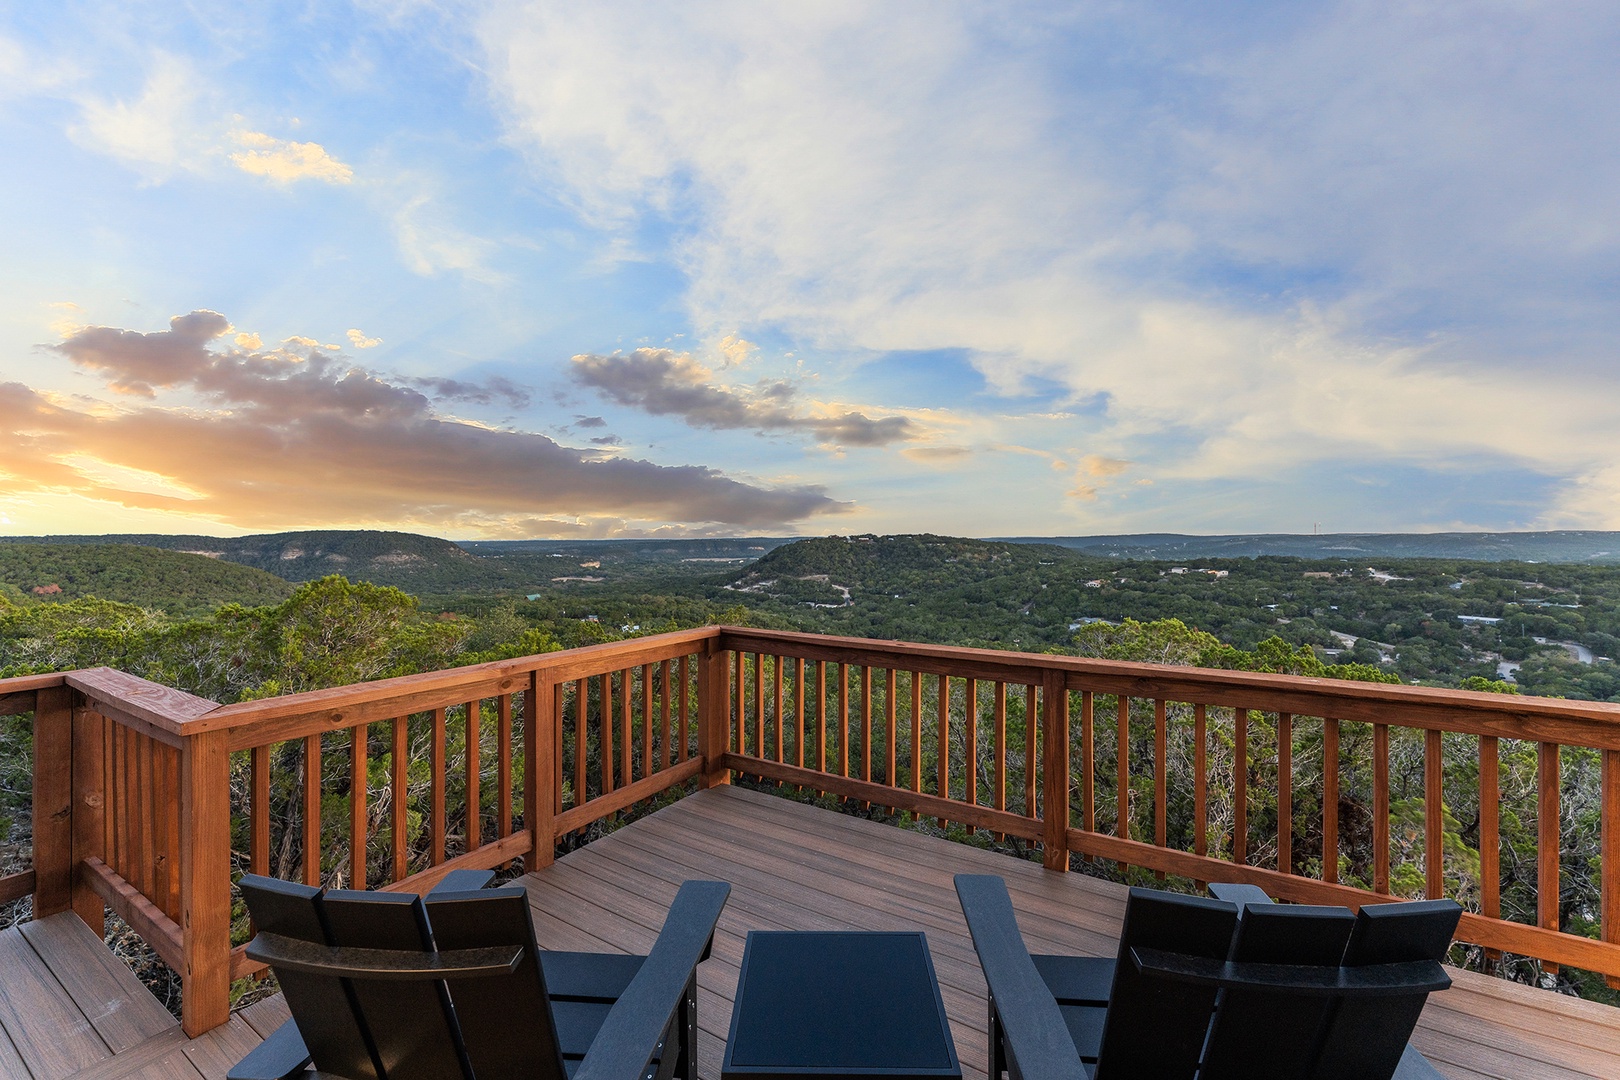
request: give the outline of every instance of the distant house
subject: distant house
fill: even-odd
[[[1334,573],[1329,571],[1317,571],[1313,572],[1303,572],[1303,578],[1313,578],[1330,579],[1334,577]]]
[[[1094,579],[1085,583],[1085,588],[1100,588],[1105,585],[1105,581],[1101,579]]]
[[[32,589],[33,594],[42,596],[51,595],[57,595],[62,593],[62,589],[59,584],[52,583],[47,585],[37,586]]]

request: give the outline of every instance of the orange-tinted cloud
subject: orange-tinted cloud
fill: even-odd
[[[19,383],[0,384],[0,489],[63,491],[134,506],[209,515],[243,528],[271,528],[321,522],[432,523],[473,519],[492,524],[508,518],[605,517],[644,522],[772,528],[843,508],[818,486],[768,487],[739,482],[705,466],[664,466],[561,445],[540,434],[491,428],[441,417],[423,393],[324,353],[213,351],[208,347],[231,329],[223,315],[200,311],[172,319],[169,330],[152,333],[87,326],[53,348],[125,394],[155,399],[161,391],[187,391],[212,407],[184,408],[156,403],[85,409],[53,400]],[[171,479],[177,494],[119,488],[107,473],[73,465],[87,458]]]

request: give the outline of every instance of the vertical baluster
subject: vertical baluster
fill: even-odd
[[[443,707],[431,711],[430,750],[430,828],[431,838],[430,865],[436,866],[443,863],[447,856],[447,733],[447,714]]]
[[[118,861],[115,868],[126,877],[134,875],[132,835],[129,826],[132,817],[131,802],[133,767],[130,745],[131,733],[127,727],[114,721],[113,725],[114,731],[116,791],[117,795],[117,811],[114,825],[115,845]]]
[[[897,672],[893,667],[886,670],[885,697],[885,728],[886,762],[885,783],[892,787],[896,786],[897,768]]]
[[[1338,812],[1339,790],[1339,721],[1332,718],[1323,718],[1323,830],[1322,879],[1328,883],[1336,883],[1338,879]]]
[[[850,730],[849,673],[849,663],[839,663],[838,698],[838,741],[839,773],[846,778],[850,776],[849,734]]]
[[[923,753],[922,728],[922,672],[912,671],[910,683],[910,720],[911,788],[913,792],[920,793],[922,789]]]
[[[860,669],[861,697],[861,730],[862,758],[861,779],[870,782],[872,773],[872,736],[873,726],[872,719],[871,668],[863,665]]]
[[[1427,898],[1438,899],[1444,895],[1443,868],[1443,841],[1442,734],[1438,729],[1425,730],[1425,881]]]
[[[391,872],[393,882],[401,880],[409,874],[407,841],[408,771],[408,715],[393,719],[391,755]]]
[[[603,673],[601,677],[602,688],[599,703],[599,750],[601,779],[600,794],[606,795],[614,791],[614,735],[613,731],[614,721],[612,673]]]
[[[964,691],[965,702],[964,717],[964,802],[970,805],[977,805],[978,800],[977,737],[978,705],[978,680],[970,677],[965,680]],[[970,834],[975,831],[969,826]]]
[[[167,798],[164,817],[167,842],[164,879],[164,900],[162,905],[164,912],[177,922],[180,918],[180,801],[175,798]],[[160,791],[172,793],[179,791],[179,749],[171,747],[159,747],[161,766]]]
[[[672,728],[673,704],[672,661],[667,659],[662,662],[661,681],[661,711],[662,769],[669,769],[674,762],[673,749],[675,734]]]
[[[1202,856],[1207,854],[1208,807],[1207,802],[1207,712],[1205,704],[1196,704],[1194,710],[1194,854]]]
[[[304,766],[302,810],[302,840],[303,880],[306,885],[321,885],[320,799],[321,769],[321,736],[316,734],[305,737],[303,741]]]
[[[1006,743],[1006,684],[998,680],[994,683],[993,698],[993,731],[992,735],[995,757],[993,775],[993,801],[996,809],[1006,811],[1006,759],[1008,749]],[[1004,839],[1004,834],[997,832],[995,838],[998,842]]]
[[[362,724],[350,728],[350,883],[351,889],[367,889],[368,785],[368,727]]]
[[[1611,943],[1620,942],[1620,751],[1606,749],[1601,752],[1600,843],[1601,850],[1600,885],[1601,939]],[[1620,976],[1606,975],[1606,982],[1610,989],[1620,989]]]
[[[1481,914],[1489,918],[1500,918],[1500,846],[1499,841],[1500,801],[1499,745],[1496,736],[1479,736],[1479,842],[1481,893]],[[1487,959],[1494,961],[1502,955],[1496,950],[1486,950]],[[1616,863],[1616,870],[1620,870],[1620,863]],[[1604,862],[1605,869],[1612,864]]]
[[[1278,871],[1287,874],[1292,874],[1292,718],[1288,712],[1278,713],[1277,735],[1278,787]]]
[[[732,654],[735,660],[735,700],[736,730],[735,751],[741,755],[747,755],[746,738],[746,688],[747,658],[745,652],[737,651]]]
[[[495,821],[497,838],[504,839],[512,833],[512,746],[513,740],[512,695],[503,693],[496,698],[497,714],[497,807]]]
[[[155,740],[142,735],[138,741],[137,770],[138,774],[139,842],[140,855],[138,861],[141,881],[140,890],[149,897],[159,894],[156,867],[155,818],[157,810],[156,793],[153,784],[153,761]]]
[[[653,774],[653,728],[654,684],[652,664],[643,664],[641,682],[642,704],[642,778]]]
[[[817,742],[816,765],[817,771],[826,772],[827,742],[826,680],[826,661],[816,661],[817,690],[816,701],[816,720]]]
[[[941,674],[937,679],[937,711],[938,715],[937,760],[938,765],[936,795],[947,800],[950,796],[950,678]],[[945,824],[945,819],[939,818],[938,824],[942,829]]]
[[[633,670],[626,668],[621,673],[620,712],[620,776],[622,785],[627,786],[633,781],[632,770],[632,715],[634,680]]]
[[[1160,847],[1167,847],[1167,705],[1163,699],[1154,699],[1155,746],[1155,844]],[[1165,878],[1165,873],[1159,870],[1155,876],[1162,882]]]
[[[1032,819],[1038,815],[1037,784],[1039,755],[1036,750],[1040,743],[1037,689],[1035,684],[1027,684],[1025,688],[1025,741],[1024,814]],[[1089,691],[1083,696],[1089,707],[1090,696]]]
[[[774,723],[775,761],[786,762],[783,716],[784,694],[782,665],[784,658],[776,655],[773,659]]]
[[[1234,712],[1234,763],[1233,768],[1234,796],[1233,861],[1239,865],[1247,863],[1247,777],[1248,771],[1247,738],[1248,709],[1236,708]]]
[[[679,660],[677,712],[678,718],[678,735],[677,760],[683,762],[687,760],[689,755],[690,721],[689,690],[691,676],[690,671],[690,656],[682,655]]]
[[[763,673],[766,657],[761,653],[756,653],[754,658],[753,679],[753,689],[755,709],[755,755],[763,759],[767,757],[765,734],[765,712],[763,686]]]
[[[250,850],[249,867],[251,873],[266,877],[269,872],[270,826],[269,810],[270,792],[270,746],[254,746],[250,752]]]
[[[797,766],[804,767],[806,759],[804,749],[806,712],[805,705],[806,690],[805,677],[805,661],[802,657],[795,660],[794,693],[795,729],[795,753]]]
[[[1374,771],[1373,782],[1373,803],[1374,888],[1377,893],[1388,894],[1390,890],[1390,856],[1389,823],[1390,798],[1389,783],[1389,734],[1387,725],[1373,724]]]
[[[1123,839],[1131,839],[1130,820],[1129,726],[1130,718],[1130,698],[1120,694],[1117,699],[1116,751],[1117,759],[1116,784],[1116,835]],[[1122,872],[1125,864],[1121,864]]]
[[[573,681],[574,693],[574,747],[573,770],[573,805],[577,807],[586,802],[588,797],[587,784],[588,749],[587,716],[589,692],[589,678],[581,678]]]
[[[1561,877],[1560,866],[1560,748],[1557,743],[1538,743],[1538,810],[1537,815],[1538,849],[1537,897],[1538,925],[1551,930],[1559,929]],[[1557,973],[1559,965],[1543,961],[1543,972]]]
[[[480,702],[472,701],[465,705],[466,776],[466,852],[476,851],[482,845],[481,782],[482,765],[481,750],[481,713]]]

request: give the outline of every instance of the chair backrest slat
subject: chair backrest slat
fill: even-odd
[[[1304,996],[1282,991],[1228,988],[1220,994],[1199,1080],[1297,1080],[1308,1075],[1317,1059],[1326,1021],[1333,1009],[1333,997]],[[1265,904],[1247,906],[1240,920],[1230,958],[1234,962],[1312,966],[1337,969],[1356,921],[1346,908]]]
[[[358,979],[349,980],[366,1026],[371,1035],[386,1080],[472,1080],[459,1047],[460,1041],[443,982]],[[342,890],[328,890],[322,902],[334,945],[342,947],[432,952],[433,941],[420,898],[412,894]]]
[[[1386,1080],[1393,1076],[1427,998],[1427,991],[1341,1000],[1330,1018],[1314,1080]],[[1345,967],[1444,959],[1461,916],[1461,908],[1450,899],[1364,906],[1359,912],[1343,960]]]
[[[350,981],[336,977],[289,971],[277,973],[278,981],[316,1069],[356,1080],[384,1080],[369,1035],[362,1023]],[[322,945],[334,945],[323,911],[323,899],[319,888],[249,874],[241,880],[241,890],[257,930]]]
[[[453,980],[449,987],[467,1054],[476,1080],[566,1080],[566,1073],[534,935],[527,894],[521,885],[459,893],[434,892],[425,904],[437,947],[444,950],[523,944],[527,952],[511,976]]]
[[[1132,888],[1120,937],[1120,949],[1098,1059],[1096,1080],[1189,1080],[1197,1070],[1216,999],[1216,988],[1146,976],[1130,961],[1130,949],[1143,947],[1220,960],[1228,956],[1238,915],[1236,906],[1225,901]]]

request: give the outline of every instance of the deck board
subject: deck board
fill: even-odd
[[[733,893],[718,926],[712,957],[700,967],[699,1075],[716,1080],[746,933],[755,929],[921,929],[926,932],[966,1080],[986,1080],[985,987],[950,879],[958,872],[995,873],[1005,877],[1026,940],[1034,951],[1111,956],[1126,903],[1124,887],[1078,874],[1049,873],[1036,863],[738,788],[722,788],[694,795],[604,837],[519,880],[528,893],[538,939],[547,948],[646,952],[682,880],[706,876],[731,881]],[[279,996],[245,1007],[226,1026],[188,1041],[167,1014],[70,914],[0,933],[0,1080],[223,1080],[225,1070],[288,1017]],[[1453,990],[1431,996],[1413,1041],[1446,1076],[1462,1080],[1620,1080],[1620,1010],[1456,970]]]

